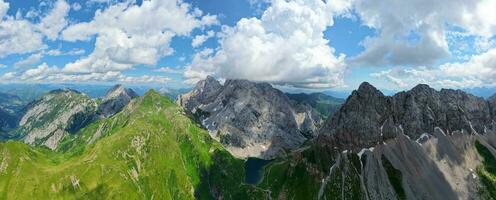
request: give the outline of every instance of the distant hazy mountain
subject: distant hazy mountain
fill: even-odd
[[[22,115],[24,106],[25,106],[26,102],[22,100],[17,96],[12,94],[0,93],[0,140],[8,137],[7,133],[11,130],[17,127],[17,125]]]
[[[320,114],[322,118],[326,118],[330,116],[336,112],[344,102],[346,100],[344,99],[334,97],[321,93],[314,93],[308,94],[304,93],[292,94],[287,93],[289,94],[286,94],[289,98],[299,103],[302,103],[307,104],[313,107]]]
[[[270,159],[284,154],[298,147],[309,137],[314,137],[321,120],[317,113],[309,105],[294,105],[285,94],[266,83],[256,83],[244,80],[228,80],[222,85],[212,77],[207,77],[207,79],[200,81],[192,91],[179,97],[177,102],[194,115],[202,125],[208,129],[213,137],[221,141],[232,154],[238,157],[256,157]]]
[[[193,89],[191,88],[181,88],[177,89],[169,88],[162,87],[157,90],[160,94],[168,97],[172,99],[176,99],[181,95],[187,93]]]

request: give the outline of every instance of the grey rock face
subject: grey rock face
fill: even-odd
[[[51,149],[57,148],[58,144],[65,134],[74,133],[95,119],[96,103],[87,96],[76,91],[66,89],[53,91],[44,96],[40,99],[34,102],[29,105],[26,113],[22,118],[19,123],[20,128],[17,131],[18,136],[22,137],[25,142],[32,145],[44,145]]]
[[[68,89],[54,90],[43,96],[38,100],[33,102],[27,106],[26,112],[19,122],[19,127],[16,131],[16,137],[21,139],[26,143],[37,146],[40,145],[45,146],[53,150],[57,148],[61,140],[67,135],[76,133],[80,130],[100,117],[110,117],[123,109],[133,98],[137,97],[136,93],[130,89],[126,89],[119,84],[111,89],[103,99],[101,104],[97,106],[97,102],[86,95],[77,91]]]
[[[196,110],[198,106],[209,103],[215,100],[220,92],[221,92],[222,86],[214,77],[208,76],[207,78],[198,82],[193,90],[188,93],[178,96],[178,103],[186,109],[192,112],[192,113],[196,113]]]
[[[102,102],[98,107],[98,114],[103,117],[109,117],[121,111],[130,101],[139,96],[131,89],[125,88],[121,85],[117,85],[110,89],[102,100]]]
[[[265,83],[256,83],[244,80],[228,80],[222,85],[212,77],[207,77],[207,79],[200,81],[192,91],[178,97],[178,103],[195,116],[210,133],[212,137],[220,141],[235,157],[255,157],[267,159],[274,158],[296,148],[306,140],[305,135],[310,137],[315,135],[320,118],[309,106],[295,104],[280,91]]]
[[[489,106],[491,110],[492,119],[495,121],[496,121],[496,94],[494,95],[488,99],[489,105]],[[495,130],[496,130],[496,129],[492,129]]]
[[[458,130],[470,133],[484,133],[493,121],[491,114],[489,103],[482,98],[471,95],[459,90],[452,90],[444,89],[437,91],[426,85],[419,85],[409,91],[399,93],[393,96],[386,96],[368,83],[363,83],[347,100],[340,110],[330,119],[325,124],[320,131],[320,141],[324,142],[330,142],[341,148],[357,150],[366,147],[370,147],[385,140],[396,137],[398,128],[402,129],[406,135],[413,139],[417,139],[424,133],[434,133],[435,126],[450,133]]]
[[[382,145],[375,150],[382,151],[386,159],[390,161],[394,168],[398,169],[402,173],[404,189],[407,197],[411,199],[456,199],[457,195],[450,186],[448,182],[443,174],[432,160],[427,155],[420,145],[414,144],[416,143],[405,136],[407,135],[400,135],[393,141],[387,145]]]
[[[387,138],[393,137],[393,135],[384,135],[381,128],[388,119],[389,124],[394,123],[391,114],[392,107],[390,98],[386,97],[378,90],[368,83],[362,83],[358,90],[354,91],[341,108],[332,118],[328,119],[320,130],[320,134],[318,140],[321,140],[325,143],[332,142],[332,146],[355,149],[358,151],[363,147],[369,147],[373,146]]]
[[[344,195],[358,193],[358,199],[423,199],[489,199],[487,191],[481,190],[484,186],[477,172],[484,160],[476,149],[476,140],[495,156],[496,133],[494,129],[494,115],[490,114],[494,104],[494,99],[485,100],[458,90],[443,90],[437,91],[425,85],[420,85],[409,91],[399,93],[393,96],[386,96],[368,83],[363,83],[347,100],[337,113],[325,123],[316,139],[306,144],[308,146],[292,153],[286,164],[291,167],[285,175],[287,180],[303,177],[314,177],[316,187],[313,191],[319,199],[325,199],[326,195],[346,199]],[[344,155],[357,156],[357,159],[349,159],[353,165],[342,165],[346,160]],[[357,186],[360,190],[350,191],[350,185]],[[302,169],[306,172],[295,175],[294,171]],[[294,195],[288,191],[282,195]],[[295,183],[288,181],[288,186]],[[329,188],[329,183],[336,183]]]

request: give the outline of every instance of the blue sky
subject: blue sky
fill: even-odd
[[[401,2],[393,0],[228,0],[184,0],[121,1],[109,0],[76,1],[70,0],[36,0],[22,1],[0,0],[0,83],[79,83],[102,84],[113,83],[163,85],[167,87],[189,87],[209,74],[220,79],[238,78],[269,82],[279,87],[313,91],[324,90],[349,90],[357,87],[361,82],[368,81],[380,88],[391,90],[407,89],[419,83],[426,83],[438,88],[465,88],[494,87],[496,83],[496,14],[489,9],[496,7],[495,1],[490,0],[460,1],[442,0],[427,4],[427,0],[416,0]]]

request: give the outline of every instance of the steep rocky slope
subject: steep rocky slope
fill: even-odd
[[[496,94],[494,95],[488,99],[490,110],[491,108],[491,115],[493,116],[493,120],[495,120],[494,119],[496,116]],[[494,129],[496,129],[496,125],[494,125]],[[496,124],[496,122],[493,121],[493,122],[493,124]]]
[[[222,85],[212,77],[208,77],[204,80],[200,81],[192,91],[179,97],[177,102],[195,116],[210,133],[212,137],[220,141],[235,157],[256,157],[268,159],[274,158],[300,146],[308,137],[314,137],[321,120],[319,116],[309,105],[303,104],[296,105],[285,94],[266,83],[256,83],[245,80],[228,80]]]
[[[74,134],[82,128],[100,118],[106,118],[120,112],[131,100],[137,96],[132,90],[124,88],[119,84],[107,92],[107,95],[100,100],[92,99],[83,93],[74,90],[68,89],[55,90],[50,92],[28,105],[25,113],[20,120],[18,129],[14,131],[15,138],[21,139],[28,144],[36,146],[40,145],[45,146],[51,149],[56,149],[64,138]]]
[[[54,150],[65,134],[74,133],[81,128],[90,123],[95,119],[95,112],[97,108],[97,103],[85,95],[76,91],[68,89],[63,90],[56,90],[48,93],[38,100],[33,102],[28,105],[26,113],[21,119],[19,123],[19,128],[16,132],[17,137],[21,138],[27,143],[33,145],[42,145]]]
[[[103,98],[101,103],[98,108],[98,114],[102,116],[103,117],[108,117],[113,115],[122,110],[130,101],[139,96],[131,89],[125,88],[121,85],[116,85],[108,91],[106,95]]]
[[[490,126],[495,117],[489,113],[491,102],[457,90],[445,90],[437,91],[425,85],[420,85],[409,91],[399,93],[390,97],[384,95],[370,84],[364,82],[348,99],[338,112],[325,123],[316,139],[307,146],[295,151],[287,159],[280,159],[267,167],[261,187],[271,189],[272,198],[299,199],[491,199],[496,193],[496,149],[496,134]]]
[[[450,133],[457,130],[463,130],[469,133],[476,133],[483,134],[489,129],[493,118],[491,114],[488,101],[459,90],[444,89],[437,91],[426,85],[419,85],[408,91],[399,93],[393,96],[385,96],[378,90],[368,83],[363,83],[358,90],[354,91],[340,111],[329,120],[325,124],[321,130],[323,140],[333,139],[338,147],[359,150],[363,147],[369,147],[379,142],[395,137],[394,130],[402,128],[405,134],[413,139],[417,139],[424,133],[433,133],[435,128],[438,127]]]

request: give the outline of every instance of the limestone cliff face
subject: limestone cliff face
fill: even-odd
[[[393,96],[386,96],[370,84],[364,82],[347,100],[342,107],[332,118],[327,121],[320,131],[319,137],[316,141],[316,145],[330,150],[342,155],[341,151],[358,152],[365,167],[360,175],[363,185],[371,199],[382,199],[392,197],[406,196],[410,199],[479,199],[484,197],[479,195],[481,184],[477,178],[475,169],[482,164],[482,159],[476,150],[476,141],[484,143],[487,148],[492,149],[496,146],[490,142],[495,141],[494,110],[494,97],[487,100],[459,90],[442,89],[438,91],[426,85],[419,85],[408,91],[398,93]],[[389,170],[401,175],[400,183],[390,183],[384,176]],[[395,191],[393,184],[401,185],[403,191]]]
[[[297,104],[289,99],[285,94],[266,83],[256,83],[245,80],[228,80],[222,85],[212,77],[208,77],[204,80],[200,81],[192,91],[178,97],[178,103],[194,115],[211,134],[211,136],[219,140],[234,155],[241,158],[254,157],[269,159],[282,155],[299,146],[309,137],[315,136],[321,119],[310,106]]]
[[[486,100],[458,90],[435,90],[426,85],[419,85],[409,91],[401,92],[393,96],[386,96],[370,84],[364,82],[346,101],[337,113],[322,126],[316,139],[305,144],[303,148],[293,151],[287,159],[274,165],[285,171],[268,172],[268,177],[276,177],[274,183],[281,184],[284,189],[274,192],[272,196],[293,199],[303,198],[316,199],[329,199],[334,198],[347,199],[490,199],[494,181],[488,181],[495,174],[487,171],[495,166],[488,161],[496,158],[496,139],[494,107],[495,97]],[[303,179],[311,181],[306,189],[312,197],[302,197],[297,191],[303,185],[294,184],[293,180]]]
[[[134,98],[137,97],[136,92],[118,85],[108,91],[106,96],[102,100],[99,105],[96,100],[90,98],[86,95],[75,90],[67,89],[54,90],[43,96],[39,99],[29,104],[26,109],[26,113],[22,117],[19,122],[19,127],[15,132],[15,137],[20,138],[28,144],[38,146],[38,145],[45,146],[51,149],[56,149],[65,135],[78,133],[78,131],[99,118],[105,118],[110,117],[119,112]]]
[[[409,91],[399,93],[393,96],[386,96],[370,84],[364,82],[347,100],[340,110],[331,118],[325,124],[320,131],[322,140],[330,140],[341,148],[358,150],[365,147],[369,147],[388,139],[396,137],[400,128],[411,139],[417,139],[424,133],[433,133],[436,126],[442,130],[450,133],[454,131],[464,131],[468,133],[478,133],[482,134],[492,129],[491,124],[494,118],[491,114],[490,106],[491,102],[459,90],[444,89],[437,91],[426,85],[419,85]]]
[[[496,119],[496,94],[494,95],[488,99],[489,105],[490,110],[491,108],[491,113],[493,120],[493,130],[496,130],[496,121],[495,123]]]
[[[51,149],[55,149],[62,138],[66,134],[75,132],[86,125],[92,122],[95,118],[95,114],[97,107],[97,103],[87,96],[74,90],[65,89],[63,90],[55,90],[45,95],[38,100],[33,102],[29,105],[26,113],[21,119],[19,123],[20,128],[17,131],[19,136],[21,136],[26,143],[33,145],[41,145],[46,146]]]
[[[103,97],[102,102],[98,107],[98,114],[102,116],[103,117],[109,117],[121,111],[130,101],[139,96],[131,89],[125,88],[121,85],[116,85],[108,91],[104,98]]]

